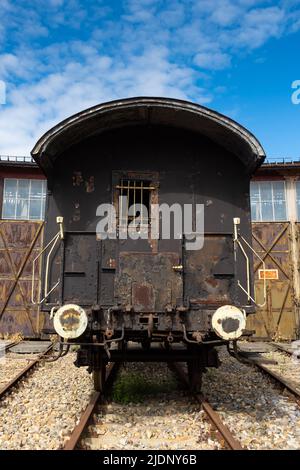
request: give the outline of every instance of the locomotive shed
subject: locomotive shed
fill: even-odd
[[[267,162],[262,164],[264,152],[256,138],[239,124],[209,109],[183,101],[158,98],[135,98],[103,104],[77,114],[54,127],[39,140],[32,153],[35,161],[28,157],[0,157],[0,201],[2,208],[0,227],[0,334],[5,338],[17,335],[27,339],[48,339],[65,325],[71,330],[79,321],[82,333],[64,338],[78,347],[75,365],[86,367],[94,374],[94,388],[104,390],[106,364],[113,362],[160,361],[187,362],[187,379],[194,392],[200,388],[202,371],[207,367],[218,367],[218,361],[214,347],[226,344],[231,332],[241,327],[245,339],[252,341],[291,341],[299,338],[299,229],[300,209],[299,162]],[[126,240],[119,236],[123,219],[122,198],[124,194],[134,205],[145,202],[149,214],[144,216],[146,223],[153,223],[152,203],[204,204],[206,213],[203,250],[187,252],[185,239]],[[96,234],[96,208],[99,203],[112,203],[117,213],[118,238],[106,240]],[[224,322],[222,310],[227,305],[237,306],[247,315],[247,326],[239,327],[242,318],[232,316]],[[211,395],[229,428],[234,429],[234,419],[227,417],[222,404]],[[211,380],[213,387],[218,373],[216,369],[204,381],[204,389]],[[31,377],[40,376],[48,366],[41,364]],[[243,447],[256,446],[255,440],[246,438],[242,443]],[[211,320],[218,310],[221,330]],[[252,236],[255,257],[246,244]],[[125,224],[129,227],[131,220],[127,209]],[[112,343],[121,345],[107,351]],[[242,248],[237,262],[236,250]],[[295,413],[291,404],[289,416]]]

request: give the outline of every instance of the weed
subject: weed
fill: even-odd
[[[146,378],[140,373],[127,373],[123,375],[121,374],[116,380],[113,386],[112,393],[112,397],[113,401],[123,404],[142,402],[144,398],[153,395],[170,392],[176,389],[177,385],[175,380],[169,379],[162,383],[155,382],[153,378],[152,380]]]

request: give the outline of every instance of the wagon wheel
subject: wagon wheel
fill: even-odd
[[[103,392],[105,382],[106,374],[106,367],[104,361],[100,369],[97,369],[93,370],[93,377],[94,387],[95,391],[102,392]]]
[[[201,392],[203,368],[199,360],[195,359],[187,362],[188,372],[189,384],[192,391],[197,393]]]
[[[96,352],[96,355],[94,359],[93,380],[94,384],[94,389],[99,392],[103,392],[106,376],[106,361],[104,358],[103,353],[97,354]]]

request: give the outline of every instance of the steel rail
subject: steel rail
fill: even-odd
[[[288,390],[296,397],[297,401],[297,403],[300,399],[300,385],[298,386],[297,386],[292,383],[288,381],[280,375],[275,372],[271,370],[267,367],[254,359],[250,359],[250,363],[251,362],[265,373],[272,377],[272,378],[276,380],[276,382],[283,386]]]
[[[289,356],[291,356],[297,352],[297,349],[289,348],[284,345],[280,344],[278,344],[275,342],[271,342],[270,344],[280,352],[284,352],[285,353]],[[299,353],[296,354],[297,357],[300,357],[300,352],[298,348]]]
[[[80,441],[92,417],[96,410],[102,396],[101,392],[94,392],[91,397],[89,403],[82,414],[78,423],[74,428],[64,446],[62,450],[74,450]],[[112,374],[112,371],[115,369],[116,363],[111,363],[107,369],[106,374],[105,383],[107,383],[109,378]]]
[[[219,415],[212,407],[209,402],[205,399],[203,395],[199,393],[192,392],[193,396],[202,408],[211,423],[218,431],[224,440],[228,447],[232,450],[245,450],[240,443],[233,435],[230,430],[222,421]],[[170,369],[174,371],[178,376],[182,383],[189,388],[189,382],[186,374],[182,368],[178,363],[169,364]]]
[[[5,344],[4,351],[7,352],[13,347],[19,344],[22,340],[17,340],[19,341],[15,341],[6,345]]]
[[[83,413],[78,424],[74,428],[68,440],[65,444],[63,450],[74,450],[79,442],[89,422],[97,407],[100,400],[101,392],[94,392],[91,398],[89,403]]]
[[[233,435],[230,430],[222,421],[218,413],[211,407],[210,403],[201,396],[195,396],[195,397],[204,410],[210,421],[216,428],[219,432],[228,446],[232,450],[245,450],[240,443]]]
[[[0,390],[0,399],[16,385],[23,378],[27,375],[29,371],[33,369],[53,347],[53,344],[47,348],[45,352],[41,353],[36,359],[30,361],[28,365],[24,368],[6,384]]]

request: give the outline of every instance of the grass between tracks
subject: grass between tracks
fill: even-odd
[[[126,373],[122,373],[119,375],[114,383],[112,390],[112,397],[113,401],[123,404],[143,402],[146,397],[170,392],[177,389],[178,385],[175,379],[169,378],[161,382],[160,382],[154,378],[148,378],[139,372],[130,372]]]

